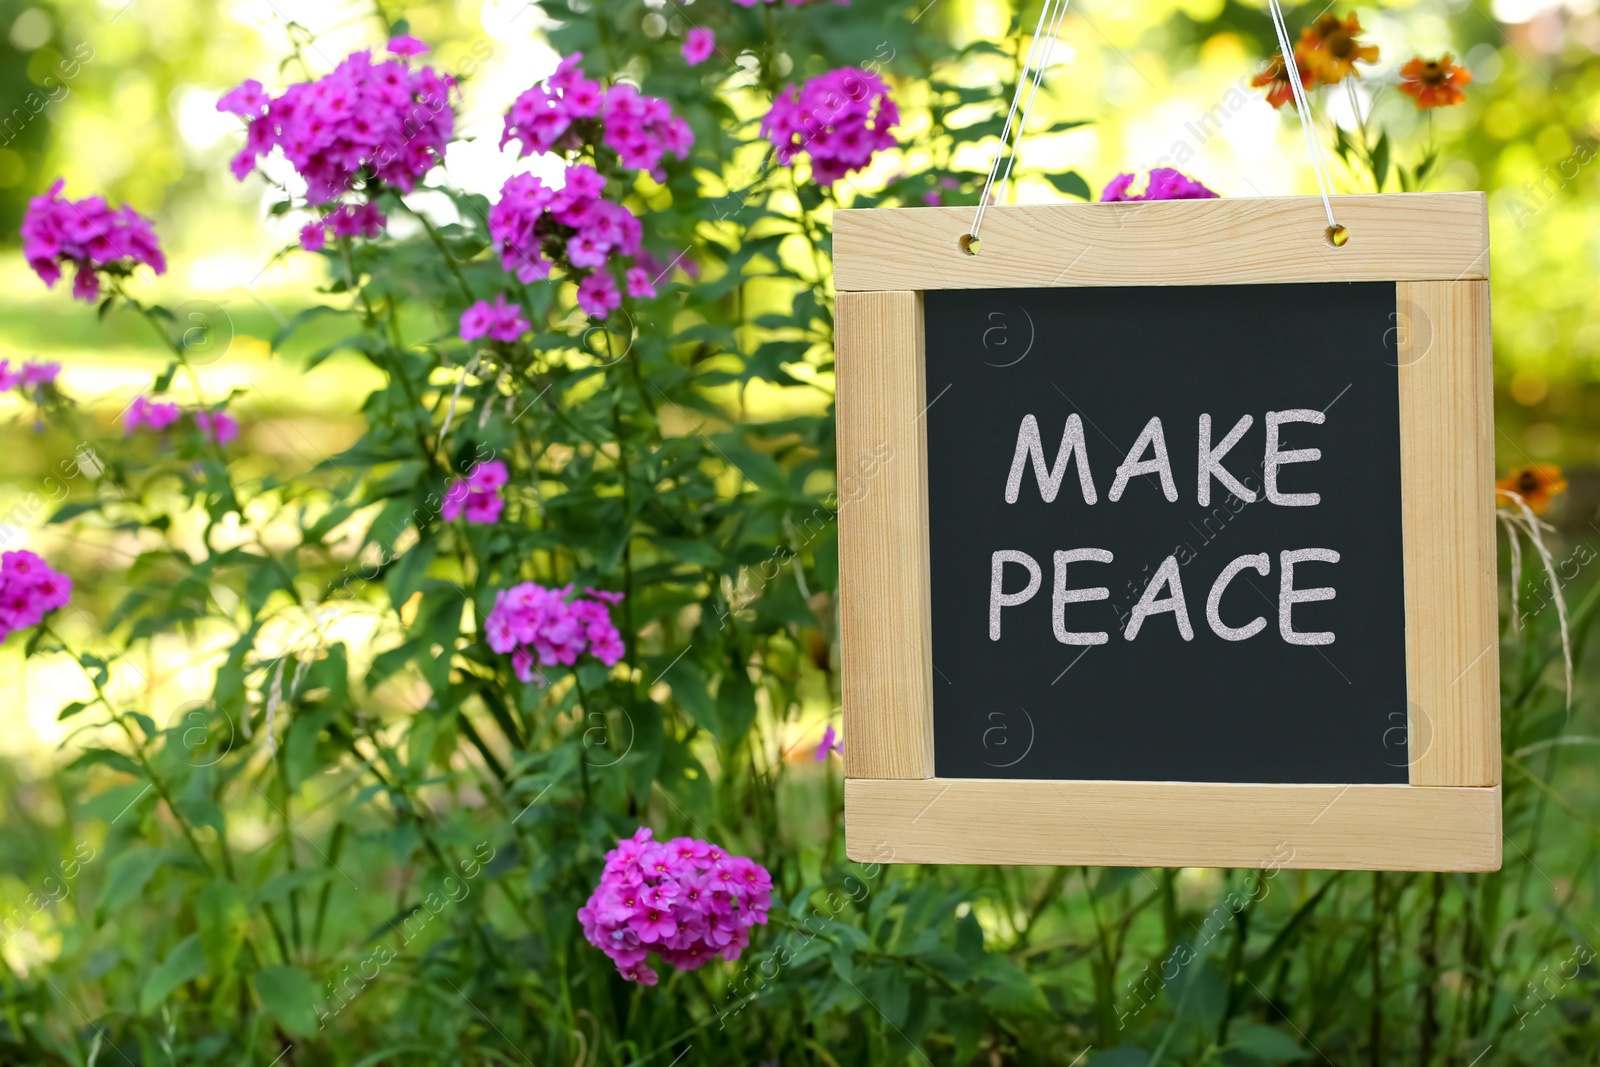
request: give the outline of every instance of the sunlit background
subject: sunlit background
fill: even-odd
[[[304,358],[316,339],[274,355],[269,342],[280,324],[313,299],[321,260],[284,252],[299,222],[266,215],[276,192],[258,175],[236,183],[226,165],[243,140],[239,121],[214,109],[219,94],[250,76],[272,89],[329,70],[347,51],[381,42],[387,22],[402,18],[435,49],[429,61],[465,79],[461,133],[475,140],[451,147],[447,181],[460,188],[492,194],[515,166],[498,148],[501,116],[514,96],[554,67],[541,10],[518,0],[380,5],[303,0],[251,0],[222,4],[156,0],[70,0],[46,5],[0,1],[0,359],[45,358],[63,363],[62,387],[106,428],[164,364],[145,323],[120,313],[99,324],[92,309],[38,283],[14,247],[22,207],[59,175],[73,198],[99,193],[154,217],[172,265],[167,275],[139,280],[140,293],[215,326],[215,355],[199,368],[208,395],[237,391],[250,461],[303,470],[356,436],[358,402],[373,383],[370,369],[335,357],[307,378],[281,364]],[[1432,188],[1488,191],[1491,223],[1499,469],[1547,460],[1565,465],[1573,488],[1549,516],[1571,537],[1586,537],[1600,497],[1597,370],[1600,347],[1595,131],[1600,121],[1600,17],[1597,0],[1547,4],[1541,0],[1433,0],[1353,8],[1381,56],[1356,88],[1356,104],[1390,134],[1397,162],[1413,166],[1432,137],[1444,159]],[[1089,119],[1089,126],[1027,139],[1016,198],[1026,203],[1060,198],[1044,172],[1074,167],[1098,190],[1119,171],[1172,163],[1229,197],[1308,193],[1316,188],[1290,111],[1274,112],[1248,84],[1266,56],[1260,9],[1226,0],[1087,1],[1069,11],[1032,125],[1042,130],[1058,119]],[[88,541],[46,526],[56,490],[46,477],[61,448],[41,442],[23,402],[0,398],[6,461],[0,479],[0,527],[8,548],[26,544],[69,558],[75,571],[124,568],[140,551],[132,535]],[[38,755],[59,747],[69,725],[54,721],[65,692],[82,680],[44,662],[25,669],[19,648],[0,653],[0,704],[27,711],[7,718],[0,753]],[[1394,89],[1404,59],[1450,51],[1473,73],[1467,105],[1424,114]],[[201,635],[176,635],[156,645],[143,682],[170,708],[207,684],[209,652]],[[923,13],[958,41],[1005,38],[1014,13],[992,0],[937,0]],[[1353,102],[1341,85],[1316,97],[1319,112],[1348,126]],[[851,184],[869,191],[909,162],[889,152]],[[1372,192],[1370,177],[1335,165],[1339,192]],[[901,132],[902,152],[915,163],[920,122],[913,109]],[[993,66],[973,66],[971,85],[998,84]],[[1305,307],[1307,332],[1338,327]],[[988,157],[972,149],[956,165],[986,168]],[[1291,11],[1296,26],[1317,12]],[[97,591],[109,609],[115,589]]]

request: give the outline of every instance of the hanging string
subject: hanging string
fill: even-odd
[[[1000,186],[1001,198],[1007,193],[1024,132],[1068,6],[1068,0],[1045,0],[1024,65],[1023,77],[1019,78],[1000,137],[1000,145],[984,183],[970,232],[960,239],[959,246],[965,253],[974,254],[1002,158],[1007,162]],[[1313,129],[1309,101],[1299,74],[1299,66],[1290,42],[1279,0],[1268,0],[1269,11],[1280,47],[1280,61],[1295,104],[1313,171],[1328,222],[1326,236],[1333,245],[1341,247],[1348,241],[1348,230],[1335,219],[1331,201],[1333,184],[1320,143]],[[1014,144],[1011,140],[1011,131],[1026,88],[1027,96]]]
[[[1009,155],[996,200],[1004,200],[1009,188],[1014,164],[1020,152],[1020,144],[1026,130],[1033,105],[1041,85],[1043,77],[1050,67],[1061,24],[1068,7],[1068,0],[1060,0],[1044,42],[1035,77],[1029,91],[1029,95],[1023,109],[1017,132],[1017,140]]]
[[[1045,70],[1049,63],[1045,61],[1053,50],[1055,35],[1067,8],[1068,0],[1045,0],[1007,115],[1000,137],[1000,146],[992,163],[980,196],[970,233],[961,238],[960,247],[969,254],[975,253],[972,247],[978,238],[1002,158],[1007,158],[1005,182],[1009,183],[1011,173],[1020,145],[1022,133]],[[1026,87],[1030,91],[1015,143],[1007,154],[1012,127]],[[1047,24],[1050,32],[1046,35]]]
[[[1328,222],[1326,234],[1330,242],[1336,246],[1343,246],[1348,239],[1348,231],[1336,221],[1331,203],[1332,180],[1329,176],[1319,140],[1314,133],[1308,98],[1299,73],[1299,65],[1290,42],[1279,0],[1268,0],[1269,10],[1280,48],[1280,62],[1292,94]]]

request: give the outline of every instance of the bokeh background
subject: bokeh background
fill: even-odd
[[[111,421],[164,363],[160,341],[132,315],[98,323],[62,291],[43,292],[14,247],[17,223],[28,198],[62,175],[69,197],[103,193],[155,218],[173,268],[143,291],[210,333],[215,356],[200,370],[208,390],[240,389],[250,450],[264,460],[306,466],[355,437],[357,404],[374,382],[369,369],[337,357],[318,371],[313,390],[275,363],[316,350],[315,332],[274,357],[271,335],[313,296],[321,263],[313,257],[278,255],[294,238],[294,222],[264,217],[276,191],[259,178],[236,183],[224,166],[241,141],[237,120],[214,109],[217,96],[248,75],[272,84],[326,68],[400,17],[436,47],[432,58],[442,69],[470,71],[460,129],[477,142],[452,148],[447,179],[455,188],[492,195],[514,167],[496,147],[502,114],[515,95],[556,64],[543,12],[519,0],[415,4],[269,0],[214,4],[168,0],[81,0],[39,4],[2,0],[0,18],[0,357],[60,360],[65,391]],[[1444,0],[1353,7],[1381,58],[1357,90],[1361,108],[1392,135],[1396,163],[1415,164],[1432,136],[1442,155],[1432,189],[1486,189],[1490,204],[1498,466],[1503,471],[1538,461],[1563,465],[1571,490],[1550,515],[1568,537],[1600,537],[1590,521],[1600,501],[1600,293],[1594,282],[1600,247],[1595,141],[1600,119],[1600,6],[1591,1]],[[1174,162],[1226,197],[1307,193],[1316,188],[1293,117],[1267,108],[1248,81],[1267,53],[1261,7],[1224,0],[1121,2],[1070,8],[1031,127],[1043,131],[1059,120],[1089,120],[1079,128],[1027,138],[1014,198],[1023,203],[1061,198],[1048,174],[1076,168],[1097,191],[1118,172]],[[0,751],[41,757],[59,743],[57,677],[27,675],[19,657],[0,656],[0,689],[18,712],[0,734]],[[1451,51],[1474,75],[1467,104],[1423,114],[1393,88],[1395,69],[1406,56]],[[47,466],[20,400],[4,399],[18,414],[3,427],[0,522],[39,485]],[[926,12],[956,44],[1004,39],[1018,12],[991,0],[941,0]],[[903,151],[881,154],[851,188],[868,190],[921,161],[914,124],[900,132]],[[1340,192],[1371,192],[1371,177],[1334,163]],[[1343,85],[1321,101],[1339,122],[1351,122]],[[993,140],[965,148],[957,165],[984,166]],[[185,651],[176,665],[156,665],[151,685],[177,684]],[[131,545],[72,545],[112,562]],[[992,68],[974,62],[972,85],[998,85]],[[1307,331],[1334,327],[1306,308]],[[48,543],[53,533],[28,529],[28,540]]]
[[[361,401],[381,380],[370,364],[338,353],[307,375],[302,368],[332,336],[313,322],[276,351],[273,336],[318,297],[323,260],[286,251],[297,224],[268,214],[278,192],[259,176],[236,183],[225,165],[242,140],[237,120],[214,110],[217,96],[248,76],[274,87],[323,73],[350,50],[378,43],[397,20],[434,46],[434,66],[469,71],[459,129],[477,142],[451,147],[448,184],[492,196],[515,165],[495,147],[510,100],[556,65],[546,14],[521,0],[349,4],[327,0],[62,0],[46,4],[0,0],[0,358],[59,360],[62,386],[104,436],[169,358],[147,323],[128,313],[97,317],[63,288],[46,292],[16,250],[16,227],[28,199],[62,176],[69,196],[104,195],[154,218],[172,266],[163,278],[141,277],[139,294],[169,307],[204,338],[192,358],[208,397],[229,393],[244,430],[235,461],[249,473],[304,472],[362,435]],[[1595,144],[1600,121],[1600,1],[1428,0],[1351,6],[1382,57],[1355,89],[1357,106],[1391,134],[1396,161],[1412,167],[1432,142],[1442,158],[1432,189],[1485,189],[1490,201],[1498,472],[1543,462],[1562,466],[1570,486],[1545,515],[1569,602],[1577,603],[1600,571],[1600,289],[1600,171]],[[1229,0],[1089,0],[1068,12],[1032,127],[1083,124],[1026,139],[1015,200],[1034,203],[1062,198],[1052,178],[1074,169],[1098,192],[1116,173],[1172,162],[1226,197],[1310,193],[1315,186],[1292,115],[1270,109],[1248,82],[1270,51],[1264,5]],[[0,400],[0,544],[35,548],[77,577],[80,614],[60,624],[67,633],[113,615],[128,567],[150,546],[138,531],[47,523],[60,502],[50,472],[73,443],[36,425],[34,409],[10,394]],[[83,674],[60,656],[25,660],[20,637],[0,649],[0,781],[11,826],[54,825],[71,800],[59,774],[74,723],[57,720],[64,701],[83,695]],[[1578,754],[1565,763],[1539,867],[1507,891],[1591,909],[1597,843],[1593,650],[1580,645],[1578,695],[1563,733]],[[176,632],[147,643],[134,703],[169,721],[209,688],[222,645],[204,632]],[[828,686],[817,684],[775,748],[791,756],[806,815],[834,831],[836,771],[810,760],[817,735],[836,712]],[[1423,115],[1393,85],[1403,59],[1451,51],[1474,75],[1466,104]],[[917,17],[956,45],[1009,39],[1020,12],[1001,0],[935,0]],[[909,105],[899,151],[883,153],[849,187],[864,193],[931,164],[918,136],[927,114]],[[1086,981],[1076,942],[1029,948],[1012,915],[992,900],[966,908],[991,936],[1010,935],[1020,967],[1067,944],[1062,984]],[[0,947],[6,966],[22,975],[63,953],[61,930],[43,917]],[[796,402],[826,411],[828,395],[754,386],[739,397],[739,413],[752,420],[778,417]],[[995,57],[975,56],[964,83],[975,102],[1005,95]],[[1211,900],[1224,883],[1219,872],[1184,872],[1177,880],[1184,904]],[[33,876],[16,863],[0,863],[0,902],[26,898]],[[964,171],[986,167],[992,138],[935,165]],[[1122,890],[1122,874],[1083,872],[1084,900]],[[328,623],[358,655],[372,640],[354,615]],[[1372,192],[1369,175],[1335,165],[1339,192]],[[1342,88],[1319,99],[1334,120],[1349,125],[1352,105]],[[1545,947],[1525,960],[1530,976],[1568,954]],[[1575,1047],[1594,1050],[1593,1020],[1574,1019]],[[1495,1002],[1500,1022],[1531,1002],[1526,992]],[[1304,308],[1306,332],[1338,329],[1315,307]],[[1572,945],[1600,937],[1592,922],[1572,926]],[[919,85],[896,82],[904,103],[915,105]],[[859,63],[871,59],[879,34],[867,32]],[[1290,12],[1300,26],[1317,12]]]

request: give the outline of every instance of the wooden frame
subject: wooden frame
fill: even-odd
[[[977,256],[957,246],[970,224],[970,208],[840,211],[835,218],[835,256],[841,632],[844,690],[847,854],[880,861],[1492,871],[1501,863],[1498,637],[1493,500],[1493,439],[1486,201],[1482,193],[1341,196],[1337,214],[1352,236],[1342,249],[1327,243],[1320,199],[1276,198],[991,208]],[[1278,283],[1393,280],[1398,334],[1409,754],[1409,785],[1269,785],[1161,782],[937,779],[934,769],[922,290],[941,289]]]

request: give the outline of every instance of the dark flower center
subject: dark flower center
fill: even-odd
[[[1443,85],[1448,77],[1445,70],[1438,61],[1429,61],[1424,64],[1419,80],[1424,84],[1434,87]]]

